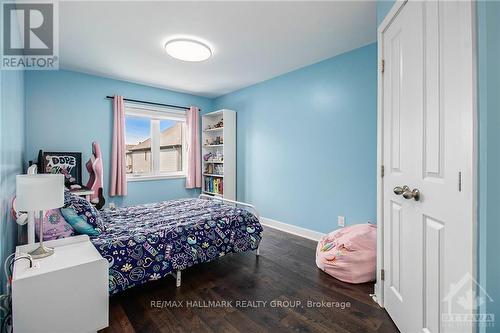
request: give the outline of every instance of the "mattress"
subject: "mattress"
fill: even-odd
[[[211,261],[226,254],[241,252],[257,249],[261,239],[263,230],[256,216],[248,211],[213,200],[193,199],[183,199],[119,208],[115,210],[105,209],[100,214],[106,230],[98,236],[90,238],[101,255],[109,261],[109,294],[115,294],[132,287],[163,278],[174,271],[183,270],[196,264]]]

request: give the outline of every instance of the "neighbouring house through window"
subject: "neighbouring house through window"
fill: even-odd
[[[125,118],[126,164],[127,180],[140,180],[179,177],[186,177],[186,154],[185,149],[186,115],[184,111],[127,103],[125,107]]]

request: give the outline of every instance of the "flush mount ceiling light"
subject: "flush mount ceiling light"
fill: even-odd
[[[198,41],[190,39],[175,39],[166,43],[164,47],[166,51],[171,57],[184,61],[194,62],[207,60],[211,57],[212,53],[211,49],[206,45]]]

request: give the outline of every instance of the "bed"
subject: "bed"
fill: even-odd
[[[211,261],[226,254],[257,250],[262,236],[262,227],[259,222],[258,215],[239,207],[240,203],[223,201],[202,196],[201,198],[176,200],[119,208],[115,210],[105,209],[100,214],[106,230],[98,236],[91,238],[92,243],[109,263],[109,293],[115,294],[132,287],[163,278],[171,274],[176,276],[178,286],[180,286],[180,272],[196,264]]]
[[[187,268],[197,264],[211,261],[228,254],[255,250],[257,256],[263,230],[257,210],[252,205],[202,194],[197,198],[182,199],[112,209],[104,209],[98,213],[102,227],[100,235],[90,237],[91,241],[104,258],[109,262],[109,294],[113,295],[130,288],[171,275],[175,276],[177,288],[181,285],[181,272]],[[33,213],[28,213],[28,243],[35,243],[34,217]],[[36,168],[29,167],[28,173],[36,174]]]

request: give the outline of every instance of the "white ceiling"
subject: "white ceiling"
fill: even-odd
[[[210,97],[219,96],[376,41],[376,10],[374,1],[284,2],[169,2],[159,1],[97,2],[60,2],[59,14],[60,68],[84,72]],[[213,48],[213,57],[207,61],[196,63],[183,62],[169,57],[162,47],[169,38],[183,36],[193,36],[205,41]]]

